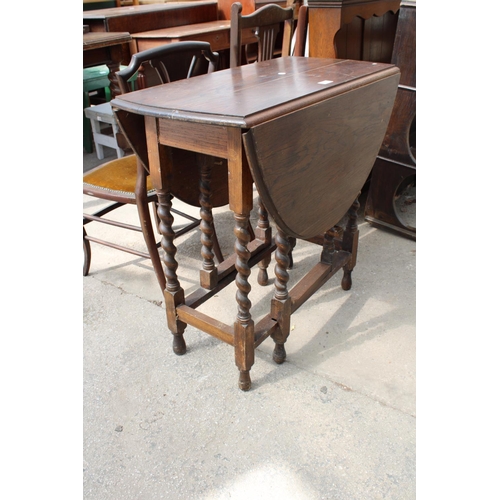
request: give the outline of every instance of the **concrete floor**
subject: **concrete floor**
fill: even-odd
[[[278,366],[271,359],[274,342],[269,338],[258,348],[251,374],[253,385],[249,393],[237,389],[238,371],[234,363],[233,348],[188,325],[185,336],[189,352],[177,357],[171,350],[171,335],[167,328],[163,299],[149,261],[93,243],[90,274],[83,279],[84,361],[84,499],[89,500],[118,500],[333,499],[416,499],[416,416],[415,361],[416,243],[394,233],[372,227],[364,221],[361,208],[359,221],[360,245],[351,291],[341,290],[339,272],[292,316],[292,331],[286,345],[288,361]],[[199,265],[199,233],[193,232],[176,239],[179,278],[187,293],[196,288]],[[234,286],[229,286],[200,309],[230,324],[235,318]],[[290,287],[319,260],[319,246],[299,241],[294,252],[295,265],[290,274]],[[274,286],[258,286],[255,271],[251,276],[252,315],[255,321],[267,313]],[[215,221],[224,254],[230,253],[234,244],[232,214],[226,209],[215,210]],[[115,238],[144,249],[141,235],[120,233]],[[88,232],[114,237],[116,229],[93,224]],[[135,207],[123,207],[120,217],[135,222]],[[93,211],[99,201],[83,196],[84,211]],[[98,163],[94,155],[84,154],[84,170]],[[174,205],[196,215],[196,208]]]

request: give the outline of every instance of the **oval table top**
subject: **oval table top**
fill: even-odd
[[[278,225],[290,236],[307,239],[325,232],[339,222],[357,196],[369,174],[381,145],[390,118],[399,80],[399,69],[392,65],[372,62],[315,58],[284,57],[216,72],[118,96],[112,103],[121,124],[128,118],[134,125],[132,133],[141,137],[136,140],[128,136],[146,166],[148,161],[143,128],[143,116],[154,116],[160,120],[205,123],[208,138],[212,127],[240,128],[252,177],[265,206]]]

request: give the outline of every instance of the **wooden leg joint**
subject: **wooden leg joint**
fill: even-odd
[[[278,322],[278,327],[271,335],[275,343],[275,346],[273,354],[273,360],[278,364],[282,364],[286,358],[286,353],[284,345],[290,333],[291,318],[292,310],[292,299],[290,296],[283,300],[273,298],[271,302],[271,317]]]
[[[251,320],[245,325],[237,321],[234,325],[234,335],[235,361],[236,365],[240,371],[239,387],[243,390],[249,390],[251,385],[251,381],[249,372],[254,363],[255,354],[254,347],[254,325],[253,320]]]
[[[200,286],[205,289],[212,290],[217,286],[218,282],[218,271],[215,267],[209,271],[202,269],[200,271]]]
[[[173,350],[175,354],[181,355],[186,353],[186,346],[183,334],[187,325],[187,324],[179,320],[177,316],[176,309],[177,306],[184,303],[184,293],[183,289],[180,289],[175,292],[164,291],[165,305],[166,305],[167,321],[168,327],[173,335]]]

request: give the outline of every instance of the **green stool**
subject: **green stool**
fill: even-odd
[[[90,107],[90,98],[89,93],[98,90],[103,89],[105,93],[105,98],[106,102],[109,102],[111,98],[111,93],[109,87],[110,82],[108,77],[109,71],[108,67],[104,65],[83,69],[83,109]],[[89,153],[93,152],[91,127],[90,120],[83,114],[83,148]]]

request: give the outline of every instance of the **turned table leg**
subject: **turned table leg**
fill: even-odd
[[[352,271],[356,264],[359,233],[357,222],[357,212],[360,206],[358,198],[356,198],[348,212],[348,218],[345,231],[344,232],[342,240],[342,249],[351,252],[351,258],[347,264],[343,268],[344,274],[341,283],[343,290],[350,290],[352,283],[352,276],[351,278]]]
[[[237,318],[234,327],[235,362],[240,371],[239,382],[239,388],[245,391],[249,390],[251,386],[250,370],[254,362],[254,323],[250,315],[251,302],[248,297],[251,287],[248,281],[251,272],[248,263],[250,257],[250,253],[247,246],[251,238],[248,228],[249,218],[249,214],[240,214],[234,213],[235,225],[234,233],[236,237],[235,248],[236,256],[236,265],[237,275],[235,280],[237,288],[236,299],[238,306]]]
[[[275,257],[276,261],[275,272],[276,277],[274,297],[271,302],[271,317],[278,322],[279,328],[272,335],[275,345],[273,355],[273,359],[276,363],[280,364],[284,362],[286,358],[286,353],[284,345],[290,332],[291,304],[291,298],[288,293],[287,285],[289,278],[288,270],[290,263],[290,252],[291,246],[289,238],[278,228],[276,239],[276,247]]]
[[[116,74],[120,69],[120,65],[123,58],[123,53],[121,44],[116,46],[110,47],[111,61],[106,63],[109,71],[108,76],[110,83],[109,87],[111,92],[111,97],[114,98],[122,93],[121,92]]]
[[[259,196],[259,218],[255,234],[257,238],[269,244],[271,243],[272,235],[272,231],[269,222],[268,213]],[[258,263],[259,271],[257,280],[259,285],[264,286],[268,284],[268,276],[267,269],[271,261],[271,253]]]
[[[200,187],[200,217],[201,241],[202,247],[201,251],[202,261],[202,269],[200,272],[200,283],[203,288],[210,289],[214,288],[217,283],[217,271],[214,260],[214,254],[213,250],[214,244],[213,240],[214,232],[211,198],[212,194],[211,189],[211,178],[213,159],[212,157],[205,156],[201,158]]]
[[[184,303],[184,291],[181,287],[177,277],[177,272],[178,264],[175,258],[177,250],[173,242],[175,234],[172,228],[174,218],[171,213],[172,201],[172,195],[164,190],[158,190],[158,216],[160,220],[160,231],[162,235],[161,245],[164,251],[162,258],[165,270],[166,284],[164,295],[166,305],[167,319],[168,326],[173,335],[173,350],[175,354],[181,355],[186,352],[186,346],[183,334],[187,324],[177,319],[176,308],[179,305]]]

